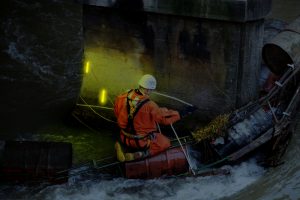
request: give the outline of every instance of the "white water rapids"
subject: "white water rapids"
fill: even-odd
[[[134,200],[145,199],[149,200],[153,199],[170,200],[172,199],[177,200],[185,199],[196,200],[212,200],[227,197],[239,191],[258,180],[264,174],[265,170],[255,164],[254,160],[245,162],[238,166],[231,167],[231,175],[214,176],[206,177],[196,177],[174,178],[147,180],[138,180],[118,178],[107,180],[85,180],[77,181],[78,177],[70,181],[66,184],[47,187],[35,194],[30,195],[26,195],[28,199],[63,200],[100,200],[98,199],[112,200],[116,199],[123,200]]]

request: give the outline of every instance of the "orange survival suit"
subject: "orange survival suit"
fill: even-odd
[[[121,129],[120,134],[120,139],[122,144],[126,146],[132,148],[137,150],[135,151],[143,151],[147,150],[150,156],[155,155],[167,149],[170,145],[170,140],[159,132],[157,129],[157,124],[168,125],[177,121],[181,118],[177,111],[171,110],[166,108],[160,107],[154,102],[150,100],[148,95],[144,95],[137,89],[133,89],[129,91],[118,96],[115,101],[114,111],[117,118],[118,125]]]

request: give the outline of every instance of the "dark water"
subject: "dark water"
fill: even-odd
[[[63,107],[62,102],[68,102],[67,107],[74,103],[80,89],[81,70],[82,66],[81,59],[81,37],[82,31],[80,27],[81,22],[77,15],[81,12],[80,8],[71,1],[18,1],[14,1],[6,8],[1,7],[1,36],[0,40],[1,50],[1,70],[0,74],[1,86],[1,110],[6,112],[0,114],[5,121],[13,121],[16,117],[18,121],[29,121],[26,112],[32,112],[29,116],[47,115],[52,108],[58,109]],[[66,200],[71,199],[81,200],[118,199],[126,199],[130,200],[141,199],[193,199],[197,200],[204,199],[262,199],[266,200],[273,199],[300,199],[300,114],[296,120],[296,130],[291,142],[283,159],[286,163],[275,168],[265,169],[256,164],[254,160],[249,160],[237,166],[226,166],[231,168],[232,174],[227,176],[175,178],[165,179],[146,180],[106,179],[100,176],[88,177],[81,176],[71,177],[68,183],[60,185],[50,186],[39,185],[33,187],[21,185],[0,185],[0,199]],[[74,163],[109,155],[113,151],[112,130],[105,129],[99,134],[80,126],[73,126],[57,123],[34,131],[17,131],[8,134],[1,129],[1,139],[38,140],[72,142],[74,149]],[[295,9],[300,7],[298,0],[290,0],[279,9],[279,5],[274,6],[274,10],[270,17],[283,16],[287,11],[285,20],[290,21],[295,15]],[[22,126],[27,123],[17,123],[9,126]],[[51,40],[51,35],[55,35],[55,39]],[[16,113],[22,113],[20,118]]]
[[[72,109],[80,91],[82,75],[82,32],[81,7],[75,4],[71,1],[50,1],[46,0],[38,1],[27,0],[29,1],[16,0],[2,2],[0,9],[0,87],[1,94],[0,103],[0,131],[5,132],[19,130],[31,129],[51,119],[61,119],[65,113]]]

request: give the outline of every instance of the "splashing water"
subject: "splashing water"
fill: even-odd
[[[224,176],[198,177],[173,178],[146,180],[138,180],[118,178],[107,180],[84,180],[72,182],[64,185],[52,186],[47,187],[37,193],[32,195],[29,199],[62,200],[97,200],[102,199],[111,200],[116,199],[125,200],[152,199],[173,200],[189,199],[194,200],[217,199],[230,196],[258,180],[263,174],[265,170],[254,163],[254,160],[242,163],[238,166],[231,167],[231,175]]]

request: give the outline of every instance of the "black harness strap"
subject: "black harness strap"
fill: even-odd
[[[131,134],[136,135],[136,131],[134,127],[134,123],[133,122],[134,118],[143,105],[149,101],[149,99],[148,98],[141,101],[137,104],[133,112],[131,112],[131,106],[129,102],[129,101],[133,101],[132,100],[128,98],[128,95],[127,96],[127,107],[128,117],[128,121],[127,126],[125,130],[126,132]],[[129,90],[129,94],[128,92],[129,95],[130,91]]]
[[[134,119],[136,115],[143,105],[149,101],[149,98],[143,100],[137,103],[137,104],[134,109],[130,104],[131,99],[129,99],[129,94],[133,91],[131,90],[130,90],[127,95],[127,103],[128,121],[127,126],[125,130],[123,130],[127,133],[131,134],[134,137],[129,137],[124,134],[125,142],[126,145],[129,144],[129,139],[134,139],[136,144],[137,145],[139,149],[147,149],[148,147],[148,145],[141,147],[138,141],[145,138],[149,136],[138,136],[134,127]]]

